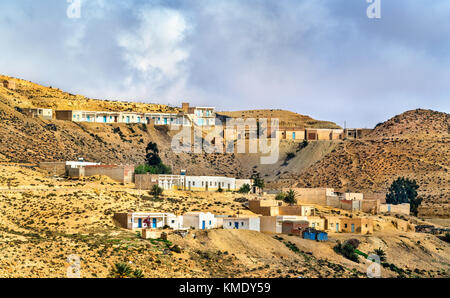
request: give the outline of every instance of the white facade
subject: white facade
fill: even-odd
[[[183,215],[183,227],[188,228],[203,229],[201,230],[216,228],[217,226],[217,221],[214,215],[215,214],[209,213],[211,212],[206,213],[200,212],[190,212]]]
[[[163,228],[164,226],[168,226],[173,229],[181,229],[183,226],[183,216],[177,216],[172,213],[154,213],[136,212],[131,214],[130,222],[133,229],[148,228]]]
[[[197,126],[214,126],[215,124],[215,119],[216,115],[214,107],[195,107],[191,116],[193,118],[194,122]]]
[[[251,185],[251,179],[237,179],[228,177],[214,176],[197,176],[175,175],[166,175],[162,174],[157,176],[158,184],[161,188],[168,190],[169,189],[187,190],[194,191],[216,191],[220,188],[224,191],[238,191],[243,184],[247,184]]]
[[[91,162],[77,161],[66,161],[66,167],[73,168],[79,168],[87,166],[100,165],[100,163]]]
[[[229,218],[224,218],[223,221],[223,228],[226,229],[240,229],[247,230],[260,231],[260,218],[258,217],[233,217]]]

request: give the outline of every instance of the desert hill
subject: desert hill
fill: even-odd
[[[373,132],[364,139],[356,140],[350,140],[340,143],[334,150],[312,166],[297,175],[286,174],[281,181],[285,185],[294,185],[308,187],[328,186],[345,190],[371,192],[385,192],[394,179],[400,176],[416,179],[420,186],[419,193],[424,199],[421,215],[439,215],[447,217],[450,215],[450,172],[450,153],[449,114],[426,110],[415,110],[403,113],[377,126]]]

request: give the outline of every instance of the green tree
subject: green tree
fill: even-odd
[[[265,181],[261,178],[259,173],[257,173],[252,176],[253,182],[253,187],[256,187],[259,191],[259,193],[261,193],[265,185],[264,182]]]
[[[419,198],[417,191],[419,187],[416,181],[404,177],[400,177],[394,181],[391,185],[386,196],[386,203],[391,204],[397,204],[408,203],[410,204],[411,212],[413,215],[417,216],[418,212],[418,208],[422,202],[422,198]]]
[[[160,157],[159,156],[159,150],[157,144],[153,142],[149,142],[146,148],[146,158],[145,160],[148,165],[153,166],[159,165],[162,162]]]
[[[246,194],[250,192],[251,188],[249,184],[243,184],[239,190],[238,192],[244,194]]]
[[[139,165],[135,168],[135,174],[143,174],[147,173],[154,174],[171,174],[172,172],[170,168],[164,164],[159,156],[159,150],[156,143],[150,141],[146,148],[146,153],[145,164]]]
[[[297,203],[295,191],[294,191],[291,189],[286,192],[286,193],[283,200],[284,202],[290,205],[293,205]]]
[[[124,263],[116,263],[112,270],[111,271],[111,275],[115,278],[127,278],[131,276],[132,274],[132,270],[130,266],[128,264]]]
[[[218,187],[217,192],[221,192],[219,193],[223,192],[223,190],[220,184],[220,181]]]
[[[156,185],[153,185],[151,190],[150,193],[153,197],[157,199],[163,194],[163,190],[159,185],[155,184]]]

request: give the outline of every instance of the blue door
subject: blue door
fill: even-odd
[[[387,206],[388,212],[392,211],[391,210],[391,206],[389,203]]]
[[[354,233],[355,231],[355,225],[353,224],[351,224],[351,232]]]
[[[336,232],[339,232],[339,223],[336,223]]]
[[[103,122],[106,123],[107,121],[107,116],[103,116]]]
[[[90,116],[87,116],[87,122],[91,121],[90,120]]]
[[[139,218],[138,221],[138,228],[142,228],[142,218]]]
[[[158,219],[154,218],[152,220],[152,228],[156,228],[157,220]]]
[[[141,118],[139,117],[137,117],[137,122],[140,123],[141,122]]]
[[[164,124],[168,124],[167,118],[164,118]]]
[[[204,230],[206,226],[206,224],[204,220],[202,222],[202,229]]]
[[[292,134],[292,137],[295,141],[296,137],[296,133],[294,131]]]
[[[235,228],[238,229],[239,229],[239,223],[237,222],[235,222]]]
[[[130,118],[128,115],[126,118],[126,123],[130,123]]]

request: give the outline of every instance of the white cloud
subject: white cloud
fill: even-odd
[[[117,39],[119,45],[123,50],[122,54],[128,66],[134,71],[138,72],[138,76],[145,78],[144,84],[148,83],[155,93],[156,90],[162,91],[170,93],[170,90],[160,90],[170,82],[173,84],[173,88],[178,89],[185,79],[187,71],[183,63],[189,58],[189,51],[184,41],[189,27],[182,14],[172,9],[157,7],[139,11],[137,15],[138,24],[136,28],[121,32]],[[162,93],[158,96],[164,96]]]

